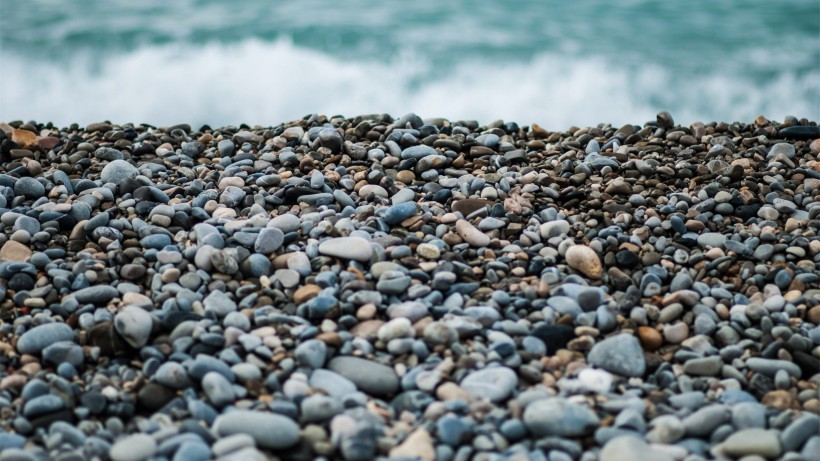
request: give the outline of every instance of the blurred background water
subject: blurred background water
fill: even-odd
[[[498,1],[454,0],[433,2],[293,1],[140,0],[128,1],[0,0],[0,121],[17,119],[86,124],[93,121],[211,124],[272,124],[313,113],[354,115],[386,112],[396,116],[412,111],[424,117],[440,116],[486,123],[500,118],[557,130],[574,125],[643,123],[660,110],[670,110],[678,123],[697,121],[750,121],[759,114],[781,122],[786,114],[820,120],[820,0],[728,0],[724,1],[596,0],[550,2],[541,0]]]

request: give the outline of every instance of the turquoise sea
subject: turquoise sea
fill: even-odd
[[[96,121],[210,124],[272,124],[314,113],[353,115],[382,112],[398,115],[411,111],[426,117],[440,116],[489,122],[499,118],[556,129],[600,123],[641,123],[668,109],[681,124],[699,120],[750,121],[759,114],[781,121],[786,114],[820,120],[820,0],[678,1],[642,0],[514,1],[495,2],[466,0],[405,2],[339,1],[277,1],[153,0],[128,1],[0,0],[0,120],[33,119],[64,124]]]

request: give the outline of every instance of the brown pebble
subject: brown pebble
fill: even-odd
[[[791,393],[785,390],[776,390],[768,392],[761,400],[761,403],[766,406],[776,408],[779,410],[786,410],[792,407],[794,403],[794,399]]]
[[[364,338],[370,341],[375,341],[377,338],[377,333],[379,329],[385,322],[382,320],[367,320],[355,325],[349,332],[354,336]]]
[[[321,289],[318,285],[312,284],[306,284],[295,291],[293,295],[294,302],[298,304],[304,303],[318,295],[321,291]]]
[[[401,170],[396,175],[396,180],[402,183],[407,185],[411,184],[415,179],[415,175],[412,171],[408,170]]]
[[[436,395],[438,399],[443,401],[454,400],[460,400],[467,401],[471,400],[469,394],[458,386],[458,385],[452,382],[446,382],[436,387]]]
[[[656,329],[646,326],[640,326],[637,330],[638,336],[641,343],[645,350],[650,351],[654,351],[660,348],[663,344],[663,336]]]
[[[181,274],[180,270],[176,268],[171,268],[164,271],[161,275],[161,280],[165,283],[172,283],[176,282],[179,278]]]
[[[803,410],[809,412],[816,414],[820,414],[820,399],[814,398],[816,399],[811,399],[807,401],[803,404]]]
[[[320,334],[315,338],[322,341],[328,345],[332,347],[341,347],[344,342],[343,338],[336,332],[325,332]]]
[[[594,279],[599,279],[603,272],[603,268],[600,259],[594,250],[584,245],[574,245],[567,249],[566,256],[567,265],[581,272],[587,276]]]
[[[465,217],[478,210],[483,208],[487,206],[492,206],[494,202],[486,199],[461,199],[453,202],[451,207],[453,212],[459,212]]]
[[[806,320],[811,323],[816,325],[820,325],[820,305],[817,305],[808,310],[806,317]]]
[[[32,251],[25,245],[16,241],[10,240],[5,242],[0,250],[0,262],[27,262],[31,259]]]
[[[12,141],[20,146],[25,149],[31,149],[39,147],[37,143],[37,136],[30,131],[26,130],[14,129],[12,132]]]

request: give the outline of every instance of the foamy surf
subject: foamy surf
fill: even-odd
[[[145,47],[107,57],[80,53],[55,61],[2,50],[3,73],[0,77],[0,119],[51,121],[59,125],[100,121],[143,121],[155,124],[189,123],[218,125],[230,123],[269,124],[273,121],[299,118],[308,113],[343,114],[416,112],[424,116],[441,116],[453,119],[475,119],[485,123],[500,118],[560,129],[575,125],[641,123],[654,117],[658,110],[669,110],[682,122],[718,120],[750,120],[761,114],[778,121],[787,115],[820,119],[820,69],[801,73],[785,71],[762,82],[741,72],[719,66],[693,80],[664,66],[651,63],[617,63],[604,56],[582,56],[553,52],[537,54],[532,59],[503,61],[468,57],[448,67],[436,66],[422,54],[407,54],[387,61],[371,57],[355,60],[297,46],[287,39],[270,42],[250,39],[234,44],[209,43],[202,45],[183,44]]]

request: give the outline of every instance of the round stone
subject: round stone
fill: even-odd
[[[579,245],[573,245],[567,249],[565,257],[568,265],[572,268],[579,271],[588,277],[595,279],[599,279],[603,273],[603,268],[600,259],[595,251],[587,246]]]
[[[126,306],[115,316],[114,323],[115,329],[125,340],[131,346],[138,349],[146,344],[151,333],[153,323],[151,315],[142,308],[135,306]]]
[[[14,185],[14,191],[15,195],[24,197],[27,199],[35,199],[45,196],[45,186],[34,178],[26,176],[17,180]]]
[[[119,184],[128,179],[135,178],[139,173],[138,169],[125,160],[113,160],[104,167],[100,175],[101,178],[104,183],[108,183]]]
[[[469,394],[477,398],[486,398],[493,402],[500,402],[506,400],[514,391],[518,383],[518,377],[514,371],[505,367],[491,367],[469,373],[461,382],[459,386]]]
[[[438,247],[435,245],[427,243],[422,243],[417,246],[416,251],[418,255],[424,258],[432,260],[438,260],[441,253]]]
[[[119,440],[113,445],[110,452],[110,456],[113,461],[141,461],[149,459],[156,453],[157,447],[155,439],[149,435],[145,434],[134,434]]]

